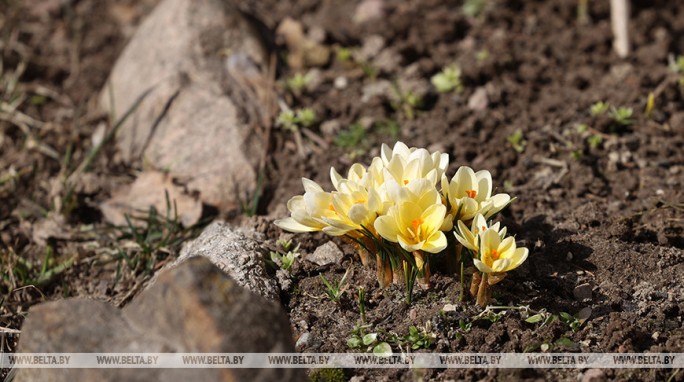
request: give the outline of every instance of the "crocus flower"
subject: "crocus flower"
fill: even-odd
[[[526,259],[529,253],[528,249],[523,247],[517,248],[513,237],[502,238],[497,230],[489,229],[480,235],[481,241],[480,245],[479,258],[474,258],[474,264],[480,272],[491,274],[505,273],[514,269],[521,265]]]
[[[485,170],[479,171],[476,174],[470,167],[462,166],[457,171],[453,178],[448,182],[446,176],[442,176],[442,192],[446,200],[448,200],[450,207],[449,215],[458,220],[467,221],[475,217],[476,214],[481,213],[485,218],[489,218],[507,206],[511,199],[509,195],[503,193],[492,196],[492,178],[490,172]]]
[[[501,238],[505,237],[507,229],[504,226],[500,231],[500,223],[498,222],[489,227],[485,218],[482,214],[478,214],[472,221],[471,228],[468,228],[460,219],[457,224],[458,230],[454,233],[456,238],[462,245],[475,253],[479,253],[479,247],[481,239],[480,237],[486,230],[493,230],[497,232]]]
[[[446,212],[446,207],[441,203],[439,194],[435,188],[430,186],[429,182],[416,180],[409,188],[396,189],[392,192],[400,202],[389,208],[387,214],[377,218],[374,225],[377,232],[388,241],[398,243],[405,251],[412,252],[421,250],[432,253],[437,253],[445,249],[447,245],[446,237],[440,229]]]
[[[277,220],[273,223],[287,231],[298,233],[303,232],[311,232],[324,230],[329,226],[324,220],[324,218],[336,218],[337,214],[334,207],[331,193],[326,192],[315,182],[306,178],[301,178],[305,191],[304,195],[295,196],[288,201],[287,206],[291,216],[287,218]]]

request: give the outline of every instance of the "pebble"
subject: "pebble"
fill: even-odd
[[[574,297],[579,301],[582,301],[587,299],[591,299],[592,295],[592,288],[590,284],[586,283],[584,284],[578,285],[578,286],[574,288],[573,293]]]
[[[602,370],[598,369],[590,369],[583,373],[581,381],[584,382],[601,382],[606,380],[605,374],[604,374]]]
[[[310,333],[308,332],[303,332],[298,339],[295,344],[295,348],[296,350],[301,352],[302,351],[308,347],[310,342]]]
[[[320,266],[339,263],[342,259],[344,255],[343,253],[335,243],[330,241],[316,248],[313,254],[307,255],[305,259],[310,262],[314,263]]]

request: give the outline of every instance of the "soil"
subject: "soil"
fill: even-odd
[[[333,50],[332,61],[316,69],[320,83],[301,93],[280,87],[280,95],[292,109],[311,107],[320,121],[304,133],[302,158],[291,133],[274,128],[268,170],[257,217],[250,218],[219,210],[217,215],[264,232],[272,249],[280,237],[290,237],[301,246],[302,257],[331,239],[321,234],[285,235],[271,224],[272,219],[285,216],[287,199],[303,192],[300,177],[309,177],[330,190],[329,166],[344,172],[352,162],[368,163],[382,143],[402,142],[450,153],[450,176],[460,164],[490,171],[498,188],[518,198],[499,218],[520,243],[530,248],[529,260],[495,287],[496,305],[544,309],[554,315],[592,311],[588,319],[575,329],[558,319],[548,324],[526,323],[519,310],[510,309],[499,320],[473,320],[481,311],[470,298],[461,303],[459,277],[436,268],[431,289],[415,288],[413,305],[406,306],[402,284],[379,290],[373,266],[362,266],[352,246],[334,239],[346,255],[341,263],[320,267],[299,259],[290,271],[291,285],[281,296],[297,337],[311,333],[304,352],[348,352],[347,340],[360,318],[355,290],[362,286],[367,292],[366,323],[397,351],[411,326],[423,327],[429,321],[435,337],[427,352],[492,352],[557,351],[612,352],[682,352],[684,348],[684,149],[684,74],[668,69],[668,56],[684,53],[684,4],[668,1],[632,1],[630,32],[633,52],[624,60],[613,53],[608,2],[590,2],[587,20],[578,20],[576,0],[522,1],[488,1],[478,16],[465,15],[462,0],[385,1],[380,21],[357,22],[339,15],[353,15],[361,2],[271,0],[237,3],[262,25],[283,58],[277,76],[281,82],[299,72],[285,65],[288,54],[273,32],[286,16],[300,22],[309,35],[325,35],[320,42]],[[17,89],[28,97],[17,109],[35,122],[16,123],[3,116],[0,122],[0,178],[14,171],[11,180],[0,183],[3,274],[16,264],[19,256],[39,268],[49,248],[57,262],[76,252],[75,264],[34,289],[4,279],[0,326],[19,329],[27,308],[36,303],[65,296],[90,296],[124,304],[150,275],[135,268],[123,272],[96,260],[105,250],[91,248],[115,245],[95,205],[109,195],[115,179],[128,178],[141,164],[120,164],[112,148],[98,158],[90,174],[94,188],[77,190],[65,215],[70,234],[39,244],[30,230],[55,208],[54,181],[64,176],[63,155],[70,149],[73,164],[82,160],[91,147],[90,136],[108,118],[97,111],[95,100],[115,59],[136,26],[156,1],[5,1],[0,23],[4,77],[26,64]],[[495,370],[442,370],[358,369],[345,371],[346,377],[363,376],[368,380],[519,379],[576,380],[581,369]],[[609,380],[684,380],[684,374],[668,369],[602,370]],[[462,92],[436,93],[428,79],[454,62],[462,69]],[[589,110],[597,101],[634,109],[631,124],[618,124],[607,114],[595,116]],[[336,281],[349,270],[348,288],[338,304],[325,297],[319,274]],[[573,291],[587,283],[592,297],[578,301]],[[422,103],[412,106],[396,94],[419,95]],[[175,246],[159,259],[155,270],[176,253]],[[485,88],[487,101],[468,105]],[[353,58],[341,59],[340,48],[351,48]],[[654,94],[655,108],[647,112],[648,94]],[[15,95],[3,92],[0,99],[11,104]],[[379,50],[370,47],[379,35],[383,41]],[[378,83],[391,90],[377,94]],[[446,304],[456,305],[453,311],[444,312]]]

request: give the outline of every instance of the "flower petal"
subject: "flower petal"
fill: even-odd
[[[481,202],[490,198],[492,190],[492,180],[491,173],[486,170],[481,170],[475,174],[478,184],[477,194],[475,198]]]
[[[314,227],[310,227],[302,224],[296,221],[293,218],[290,217],[282,219],[276,220],[275,219],[274,224],[280,228],[287,231],[296,233],[311,232],[318,231],[321,229]]]
[[[480,272],[489,273],[494,273],[494,271],[488,266],[481,261],[477,259],[473,259],[474,264],[476,267]]]
[[[302,182],[305,190],[307,192],[322,192],[324,191],[322,187],[315,182],[307,178],[302,178]]]
[[[432,253],[438,253],[444,250],[447,246],[447,241],[446,237],[442,231],[437,231],[426,240],[421,249],[424,251]]]
[[[399,233],[396,220],[393,216],[385,215],[377,218],[374,223],[374,227],[376,231],[381,236],[385,239],[391,242],[398,242],[397,237]]]

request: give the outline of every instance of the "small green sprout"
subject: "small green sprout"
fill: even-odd
[[[282,240],[278,240],[276,241],[276,245],[282,248],[283,250],[288,251],[292,248],[293,242],[293,240],[291,239],[286,239],[288,240],[283,239]],[[297,249],[299,246],[298,244]]]
[[[480,16],[486,8],[487,2],[486,0],[466,0],[462,6],[462,10],[465,15],[472,18],[476,18]]]
[[[296,117],[302,127],[309,127],[313,125],[316,121],[316,115],[314,110],[310,108],[304,108],[297,111]]]
[[[577,318],[566,312],[560,312],[559,315],[560,321],[569,326],[572,331],[575,332],[579,329],[582,324],[582,322]]]
[[[472,322],[467,321],[463,319],[459,319],[459,329],[464,333],[469,333],[472,329]]]
[[[426,349],[430,347],[434,342],[436,338],[436,334],[432,332],[431,322],[430,324],[429,320],[420,330],[415,326],[410,326],[408,335],[403,338],[411,347],[411,349],[415,350],[423,348]]]
[[[322,274],[319,275],[326,289],[325,290],[326,295],[330,298],[330,300],[334,302],[339,304],[340,299],[344,291],[344,286],[349,270],[347,270],[343,276],[340,281],[333,283],[329,282]]]
[[[312,108],[304,108],[296,111],[288,110],[282,111],[277,118],[276,125],[277,125],[286,130],[294,132],[298,131],[300,127],[308,127],[312,125],[316,122],[316,115]]]
[[[347,346],[351,349],[358,349],[364,347],[366,348],[366,352],[372,352],[377,355],[390,355],[392,352],[391,346],[386,342],[378,342],[378,333],[366,333],[366,329],[370,329],[370,325],[362,325],[357,323],[357,325],[353,328],[347,341]]]
[[[655,96],[653,92],[650,92],[648,96],[644,113],[647,119],[652,117],[655,106]]]
[[[399,111],[408,119],[411,120],[415,117],[415,110],[421,107],[423,102],[422,98],[410,90],[404,92],[396,82],[393,87],[394,93],[391,102],[391,106],[394,110]]]
[[[684,55],[678,55],[675,60],[674,56],[670,56],[669,63],[668,67],[672,73],[679,74],[684,73]]]
[[[294,132],[298,130],[298,121],[296,117],[295,112],[290,110],[286,110],[281,112],[278,117],[275,124],[286,130]]]
[[[453,64],[448,66],[447,66],[440,72],[435,75],[431,78],[431,82],[438,92],[443,93],[454,91],[459,92],[463,91],[463,86],[461,80],[461,71],[457,64]]]
[[[352,52],[351,48],[345,47],[338,47],[336,50],[336,59],[342,62],[347,62],[351,60],[352,58]]]
[[[294,94],[298,95],[304,92],[307,88],[311,82],[311,76],[308,74],[296,73],[285,81],[286,88],[290,90]]]
[[[508,137],[507,139],[513,149],[519,153],[522,153],[525,149],[527,142],[524,138],[523,135],[522,130],[519,128],[509,136]]]
[[[589,126],[587,124],[581,123],[577,125],[576,125],[575,129],[576,129],[577,134],[583,134],[589,130]]]
[[[617,107],[619,108],[612,107],[610,111],[610,115],[611,119],[620,125],[625,126],[633,124],[634,120],[632,119],[633,113],[633,109],[628,107]]]
[[[481,63],[487,60],[490,56],[490,52],[486,49],[480,49],[476,54],[476,60],[480,63]]]
[[[579,149],[575,150],[570,153],[571,158],[576,161],[579,161],[583,158],[584,154],[583,150]]]
[[[366,129],[359,123],[355,123],[350,125],[348,129],[339,131],[338,135],[335,137],[334,142],[337,146],[344,148],[353,148],[358,147],[360,143],[364,142],[366,135]]]
[[[279,265],[281,269],[287,271],[291,268],[294,263],[295,259],[301,255],[297,252],[299,248],[298,244],[292,251],[288,251],[284,255],[277,252],[272,251],[270,252],[271,260],[275,263]]]
[[[587,142],[591,148],[595,149],[599,147],[601,144],[603,140],[602,136],[597,134],[593,134],[587,138]]]
[[[590,114],[595,117],[603,114],[609,110],[610,106],[607,102],[600,101],[595,103],[590,107]]]

